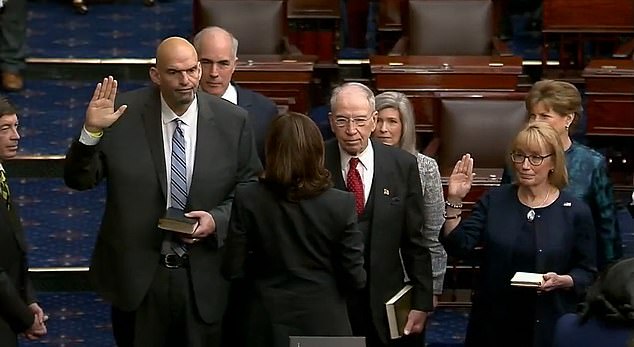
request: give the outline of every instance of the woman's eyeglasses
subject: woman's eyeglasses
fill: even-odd
[[[527,155],[520,153],[511,153],[510,155],[513,163],[520,164],[524,163],[525,160],[528,159],[530,164],[537,166],[542,164],[544,159],[549,157],[553,155],[552,153],[547,155],[542,156],[538,155]]]

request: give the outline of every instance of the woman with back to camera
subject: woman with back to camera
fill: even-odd
[[[438,236],[444,221],[444,200],[441,179],[437,163],[434,159],[424,155],[416,150],[416,140],[414,112],[411,104],[406,95],[399,92],[390,91],[379,94],[375,99],[378,113],[378,120],[376,129],[372,136],[387,145],[398,147],[416,156],[424,199],[423,212],[424,219],[422,231],[426,247],[429,248],[432,258],[433,285],[434,299],[434,308],[437,304],[438,298],[442,293],[444,278],[446,271],[447,254],[438,240]]]
[[[466,340],[466,346],[515,346],[548,347],[552,345],[553,331],[557,318],[568,312],[574,312],[586,289],[593,280],[596,270],[594,229],[590,212],[585,203],[562,190],[567,180],[563,149],[558,134],[547,124],[539,122],[529,125],[518,133],[512,144],[509,157],[517,177],[517,183],[493,188],[483,195],[469,218],[461,220],[462,200],[470,190],[473,178],[473,159],[467,153],[457,162],[449,179],[446,215],[441,241],[450,255],[460,257],[470,256],[476,246],[482,246],[479,282],[476,287]],[[542,284],[535,288],[510,286],[510,280],[517,271],[541,274]]]
[[[555,336],[554,347],[634,347],[634,258],[628,258],[620,261],[612,266],[607,268],[597,280],[589,289],[580,315],[571,313],[565,315],[560,318],[555,329]]]
[[[535,83],[527,95],[526,100],[526,107],[529,112],[529,122],[545,122],[552,126],[559,134],[565,153],[566,165],[568,173],[568,186],[564,189],[587,203],[592,213],[596,232],[597,244],[597,262],[600,269],[620,258],[622,252],[620,236],[617,231],[615,206],[612,185],[608,176],[605,157],[596,151],[577,142],[572,141],[569,133],[571,128],[578,122],[582,109],[582,101],[580,93],[575,86],[567,82],[551,80],[544,80]],[[502,184],[511,182],[511,177],[506,170]]]
[[[365,286],[366,273],[363,267],[363,236],[357,228],[354,195],[332,188],[330,174],[324,167],[324,147],[320,131],[309,117],[296,113],[288,113],[275,118],[269,128],[265,144],[266,168],[259,181],[237,187],[226,241],[222,269],[224,275],[229,279],[243,277],[250,289],[249,306],[244,331],[247,336],[247,346],[288,347],[288,336],[352,336],[346,308],[346,295]]]

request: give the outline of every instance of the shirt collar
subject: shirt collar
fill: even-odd
[[[221,98],[230,102],[236,105],[238,104],[238,97],[237,90],[234,85],[230,83],[224,94],[223,94]]]
[[[368,144],[366,148],[360,153],[356,156],[359,160],[360,164],[366,169],[368,169],[373,165],[374,159],[374,153],[371,139],[368,139]],[[341,162],[341,168],[347,168],[349,160],[353,157],[341,148],[342,147],[338,144],[340,154]]]
[[[194,117],[196,117],[198,113],[198,109],[197,96],[195,96],[193,101],[188,108],[180,117],[176,115],[174,111],[168,106],[162,95],[161,96],[161,116],[163,124],[165,125],[178,118],[186,125],[192,125]]]

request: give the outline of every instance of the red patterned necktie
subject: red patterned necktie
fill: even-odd
[[[356,168],[360,159],[352,157],[349,162],[349,169],[347,175],[347,187],[348,191],[353,192],[355,198],[357,215],[363,214],[364,210],[365,201],[364,196],[364,192],[363,183],[360,174]]]

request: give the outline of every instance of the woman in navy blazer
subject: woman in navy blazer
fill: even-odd
[[[462,220],[460,216],[462,200],[470,190],[472,181],[473,160],[468,153],[457,162],[449,179],[446,215],[442,241],[448,254],[459,257],[471,256],[476,246],[481,246],[480,282],[476,289],[466,339],[466,346],[529,346],[548,347],[552,345],[553,329],[558,318],[568,312],[573,312],[582,295],[593,280],[596,272],[596,246],[591,213],[584,203],[562,190],[567,181],[564,153],[557,133],[546,123],[535,123],[528,126],[517,135],[511,147],[510,158],[517,175],[517,184],[505,185],[489,190],[476,205],[470,217]],[[516,272],[528,272],[542,274],[542,284],[535,288],[511,286],[511,279]]]
[[[319,130],[308,116],[289,112],[272,121],[266,140],[266,168],[259,181],[239,186],[236,191],[225,249],[222,272],[229,279],[243,278],[248,288],[246,292],[247,310],[244,329],[248,346],[288,347],[290,336],[350,336],[352,332],[348,319],[346,304],[346,295],[365,286],[366,273],[363,267],[363,236],[357,227],[354,195],[332,188],[330,174],[324,167],[324,144]]]

